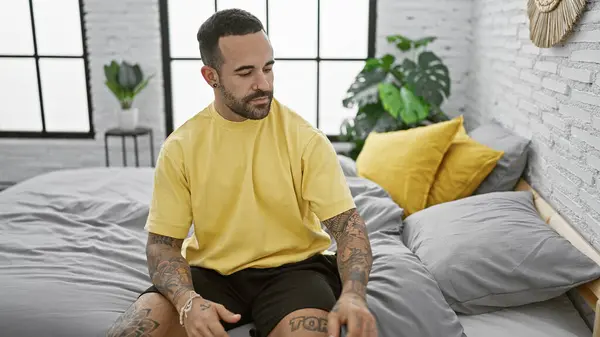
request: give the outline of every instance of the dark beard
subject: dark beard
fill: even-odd
[[[231,93],[222,86],[221,90],[225,99],[225,105],[236,114],[244,118],[254,120],[259,120],[264,118],[269,114],[273,96],[273,91],[269,92],[260,90],[240,100],[236,99]],[[268,97],[269,101],[265,105],[254,107],[250,104],[250,101],[259,97]]]

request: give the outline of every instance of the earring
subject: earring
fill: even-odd
[[[217,88],[218,84],[216,83],[215,82],[212,86],[215,88]]]

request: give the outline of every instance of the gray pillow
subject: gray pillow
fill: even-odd
[[[338,153],[338,158],[342,169],[345,176],[350,177],[356,177],[358,176],[355,162],[352,158],[339,154]]]
[[[367,290],[367,302],[377,321],[379,337],[464,337],[463,329],[456,314],[446,302],[435,280],[415,254],[410,251],[402,242],[400,237],[403,211],[380,186],[369,180],[359,177],[348,177],[347,180],[359,213],[366,223],[373,254],[373,263]],[[330,250],[336,251],[335,241]]]
[[[498,124],[490,123],[481,126],[469,132],[469,136],[476,141],[480,143],[496,150],[504,151],[504,154],[498,162],[494,169],[479,186],[473,194],[480,194],[504,191],[512,191],[521,177],[526,167],[530,140],[522,137],[512,132]]]
[[[413,253],[402,243],[398,233],[394,235],[380,232],[370,238],[373,252],[373,264],[367,291],[367,298],[369,307],[377,318],[379,337],[465,337],[464,331],[456,313],[450,308],[433,276],[421,262],[417,256]]]
[[[558,296],[577,286],[600,277],[600,267],[557,233],[542,220],[535,208],[532,192],[527,191],[513,192],[494,192],[436,205],[407,217],[404,222],[403,241],[424,263],[436,279],[447,301],[455,311],[465,314],[477,314],[547,300]]]

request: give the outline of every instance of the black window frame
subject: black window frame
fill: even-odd
[[[164,87],[165,130],[165,137],[174,131],[172,92],[171,71],[171,61],[193,61],[200,60],[200,56],[196,57],[172,57],[170,47],[169,23],[168,8],[168,0],[159,0],[160,21],[162,45],[162,63]],[[369,58],[375,57],[376,32],[377,16],[377,0],[369,0],[368,31],[367,58],[320,58],[320,51],[321,46],[320,39],[320,0],[317,0],[317,53],[316,57],[310,58],[281,58],[277,57],[276,60],[287,61],[316,61],[317,76],[316,93],[316,127],[319,128],[319,112],[320,78],[319,74],[321,61],[365,61]],[[266,17],[265,28],[268,34],[269,28],[269,0],[264,0],[266,3]],[[339,135],[327,135],[331,142],[339,141]],[[214,7],[216,12],[218,6],[218,0],[214,0]]]
[[[83,0],[78,0],[82,43],[83,55],[79,56],[67,55],[42,55],[38,54],[36,27],[35,22],[33,0],[29,0],[29,6],[33,44],[33,55],[15,54],[0,54],[0,59],[24,58],[29,59],[35,59],[38,91],[38,96],[40,104],[40,108],[42,127],[42,131],[4,131],[0,129],[0,138],[40,138],[63,139],[86,139],[95,138],[95,133],[93,118],[91,90],[89,64],[89,58],[87,42],[87,31],[85,25]],[[84,71],[86,86],[89,126],[89,131],[85,132],[65,132],[47,131],[46,127],[43,96],[39,60],[42,59],[82,59],[84,63]]]

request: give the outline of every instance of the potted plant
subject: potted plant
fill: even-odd
[[[105,84],[109,90],[113,93],[119,102],[121,110],[117,112],[118,128],[129,130],[134,129],[138,126],[138,117],[139,113],[137,108],[132,107],[134,99],[148,84],[153,75],[144,78],[144,74],[138,64],[132,64],[126,61],[119,63],[114,59],[111,63],[104,66],[104,71],[106,79]]]
[[[401,35],[387,36],[387,42],[394,44],[404,57],[400,59],[390,53],[378,58],[371,58],[367,60],[364,67],[359,73],[347,91],[347,94],[342,103],[347,108],[358,107],[357,113],[353,118],[347,119],[341,124],[341,140],[351,142],[354,146],[348,156],[356,159],[361,150],[368,135],[371,131],[382,132],[396,131],[448,120],[447,116],[443,113],[440,107],[444,101],[450,94],[450,79],[448,69],[436,54],[425,49],[428,44],[435,41],[436,37],[427,37],[417,40],[413,40]]]

